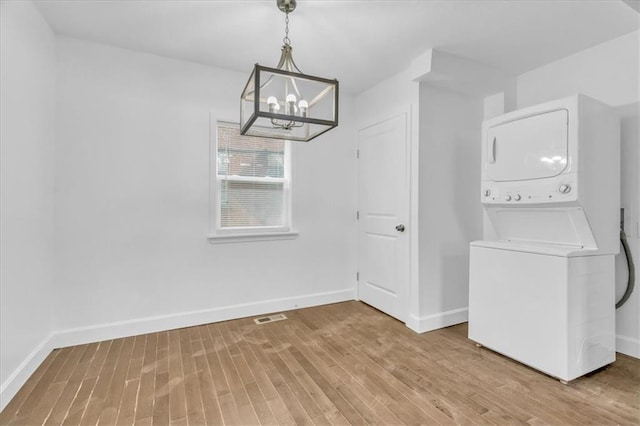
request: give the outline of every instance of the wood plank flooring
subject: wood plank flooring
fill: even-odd
[[[614,365],[565,385],[512,360],[476,346],[466,338],[466,324],[418,335],[397,321],[360,302],[349,302],[287,312],[288,320],[258,325],[248,318],[54,350],[0,415],[0,425],[133,425],[382,424],[553,424],[640,425],[640,361],[620,354]]]

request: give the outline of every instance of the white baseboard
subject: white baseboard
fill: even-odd
[[[156,332],[252,316],[354,300],[356,295],[355,288],[337,291],[313,294],[302,296],[283,298],[182,313],[143,318],[132,320],[72,329],[60,330],[53,333],[38,346],[20,365],[14,372],[2,385],[0,389],[0,411],[4,408],[53,349]]]
[[[640,340],[624,336],[618,335],[616,337],[616,351],[632,357],[640,359]]]
[[[409,315],[409,319],[406,324],[409,328],[418,333],[422,333],[450,326],[462,323],[468,321],[468,308],[462,308],[431,315],[419,317],[412,314]]]
[[[54,348],[52,345],[52,339],[53,335],[49,335],[30,353],[16,369],[0,386],[0,411],[2,411],[15,395],[28,379],[36,370]]]
[[[346,289],[337,291],[321,293],[227,306],[216,308],[158,316],[71,329],[61,330],[54,333],[53,342],[56,348],[64,347],[149,333],[187,327],[269,313],[296,309],[354,300],[354,289]]]

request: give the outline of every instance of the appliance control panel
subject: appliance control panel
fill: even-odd
[[[530,181],[520,183],[516,182],[483,182],[481,193],[481,203],[492,205],[544,204],[577,201],[577,185],[575,181],[567,176],[563,179],[554,179],[553,182],[538,182],[534,184]]]

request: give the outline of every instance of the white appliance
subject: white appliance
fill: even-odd
[[[470,243],[469,337],[482,345],[566,382],[613,362],[615,358],[615,304],[614,257],[619,251],[620,161],[619,121],[616,114],[608,106],[581,94],[516,111],[485,121],[483,127],[481,200],[486,213],[484,240]]]

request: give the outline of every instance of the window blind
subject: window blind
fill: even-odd
[[[281,140],[241,136],[237,127],[218,123],[217,130],[217,176],[219,200],[219,228],[276,227],[287,227],[287,216],[286,193],[288,186],[285,142]]]

